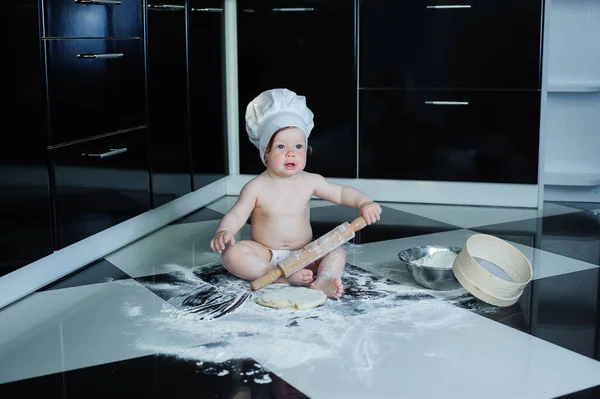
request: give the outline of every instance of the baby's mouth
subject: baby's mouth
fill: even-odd
[[[294,163],[286,163],[283,165],[287,168],[293,168],[297,165]]]

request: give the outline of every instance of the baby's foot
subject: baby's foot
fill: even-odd
[[[301,269],[301,270],[293,274],[286,279],[289,284],[299,286],[306,286],[310,285],[313,281],[313,272],[308,269]]]
[[[342,296],[343,290],[343,284],[340,278],[328,278],[322,277],[317,279],[311,286],[311,288],[323,291],[327,296],[333,299],[338,299]]]

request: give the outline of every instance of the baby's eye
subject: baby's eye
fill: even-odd
[[[297,144],[296,147],[298,149],[302,149],[303,147],[303,145],[301,144]]]
[[[280,144],[275,147],[278,149],[283,149],[284,147],[284,145],[282,144]]]

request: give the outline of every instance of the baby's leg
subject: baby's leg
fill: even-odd
[[[317,278],[310,288],[321,290],[329,297],[334,299],[338,299],[342,296],[343,290],[343,285],[341,279],[342,274],[344,270],[346,262],[346,252],[340,246],[318,261]]]
[[[277,267],[273,265],[270,265],[271,253],[269,249],[254,241],[247,240],[235,243],[235,245],[226,248],[222,255],[223,265],[228,271],[236,276],[245,280],[253,281]],[[313,272],[309,269],[302,269],[288,278],[281,278],[276,281],[280,283],[286,283],[294,285],[310,285],[313,281]]]

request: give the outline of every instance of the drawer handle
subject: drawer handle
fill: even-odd
[[[192,8],[191,11],[196,12],[203,12],[216,13],[221,12],[224,10],[221,8]]]
[[[469,5],[429,5],[425,7],[429,9],[469,9],[473,6]]]
[[[310,7],[306,8],[295,8],[289,7],[291,8],[273,8],[272,11],[279,12],[310,12],[315,11],[315,8]]]
[[[74,3],[78,4],[97,5],[120,5],[122,1],[114,0],[74,0]]]
[[[77,57],[79,59],[106,59],[121,58],[125,55],[122,53],[108,53],[104,54],[78,54]]]
[[[425,101],[425,104],[432,105],[467,105],[470,103],[467,101]]]
[[[175,11],[184,10],[186,6],[180,5],[148,5],[148,9],[150,10],[161,11]]]
[[[83,153],[82,156],[87,157],[92,157],[105,158],[117,155],[123,153],[127,152],[128,148],[121,148],[119,149],[109,149],[107,152],[103,153]]]

